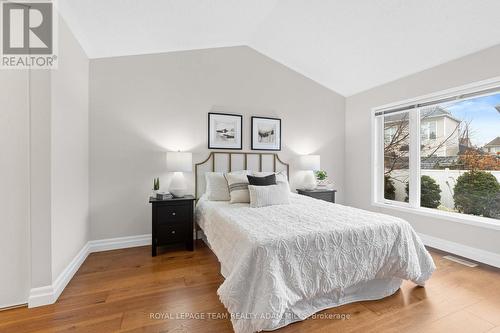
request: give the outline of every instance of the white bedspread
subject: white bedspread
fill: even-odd
[[[221,263],[221,272],[226,279],[218,290],[218,296],[231,314],[233,326],[237,333],[242,333],[276,329],[295,321],[304,319],[320,310],[362,299],[376,299],[390,295],[398,289],[402,279],[407,279],[422,286],[435,269],[433,260],[410,225],[402,219],[292,194],[291,204],[251,209],[247,204],[231,204],[200,199],[196,211],[197,221],[202,228],[212,249]],[[347,297],[347,291],[365,285],[377,285],[376,281],[391,281],[381,285],[388,290],[363,290],[363,297]]]

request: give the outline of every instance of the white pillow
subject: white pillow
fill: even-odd
[[[249,185],[248,187],[250,199],[250,207],[262,207],[274,205],[289,204],[289,199],[290,193],[288,183],[278,181],[276,185],[263,186],[259,186]]]
[[[250,203],[250,197],[249,197],[247,172],[241,173],[243,172],[232,172],[230,173],[226,173],[225,176],[229,190],[230,200],[231,203]]]
[[[230,201],[230,196],[227,182],[222,172],[205,172],[206,185],[206,189],[205,194],[207,199],[211,201]]]

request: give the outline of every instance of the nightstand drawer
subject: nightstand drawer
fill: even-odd
[[[158,224],[165,224],[178,223],[188,220],[191,213],[190,210],[192,206],[188,204],[183,204],[179,205],[159,205],[157,209],[158,219]]]
[[[163,244],[182,242],[185,241],[186,236],[187,232],[187,224],[169,224],[167,225],[162,225],[158,226],[158,240]]]
[[[176,198],[160,200],[156,199],[149,199],[152,204],[152,256],[157,256],[157,248],[163,245],[172,245],[176,243],[184,243],[187,250],[193,251],[194,247],[194,211],[195,197],[187,195],[181,198]]]

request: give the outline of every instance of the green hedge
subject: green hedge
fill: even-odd
[[[436,208],[440,205],[441,195],[440,196],[441,191],[440,187],[433,178],[425,175],[421,177],[421,207]]]
[[[420,199],[422,207],[432,208],[436,208],[440,205],[441,195],[440,196],[441,191],[440,187],[432,177],[425,175],[421,176],[421,197]],[[408,202],[409,189],[409,185],[410,184],[406,183],[406,193],[407,197],[406,197],[405,201]]]
[[[459,212],[467,214],[478,215],[488,217],[498,217],[500,212],[500,185],[495,177],[491,173],[483,171],[469,171],[458,177],[454,190],[453,199],[454,197],[455,207]]]
[[[385,175],[384,178],[384,198],[390,200],[394,200],[395,198],[395,187],[393,181],[389,176]]]

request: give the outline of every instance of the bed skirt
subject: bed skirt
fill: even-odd
[[[397,278],[383,279],[373,280],[366,283],[362,283],[345,289],[340,299],[338,298],[338,294],[327,295],[313,300],[302,300],[291,307],[293,310],[284,314],[281,321],[274,327],[268,327],[263,329],[266,331],[272,331],[283,327],[295,322],[304,320],[317,312],[355,302],[362,301],[378,300],[392,295],[398,291],[403,281]]]
[[[392,295],[399,290],[403,280],[398,278],[389,278],[385,279],[379,279],[370,281],[365,283],[361,283],[345,289],[340,300],[337,293],[330,295],[326,295],[320,298],[312,300],[302,300],[293,306],[293,310],[284,314],[280,322],[274,327],[269,327],[262,329],[265,331],[273,331],[293,323],[304,320],[316,313],[320,312],[324,310],[356,302],[378,300]],[[201,238],[206,245],[211,249],[211,247],[204,233]]]

